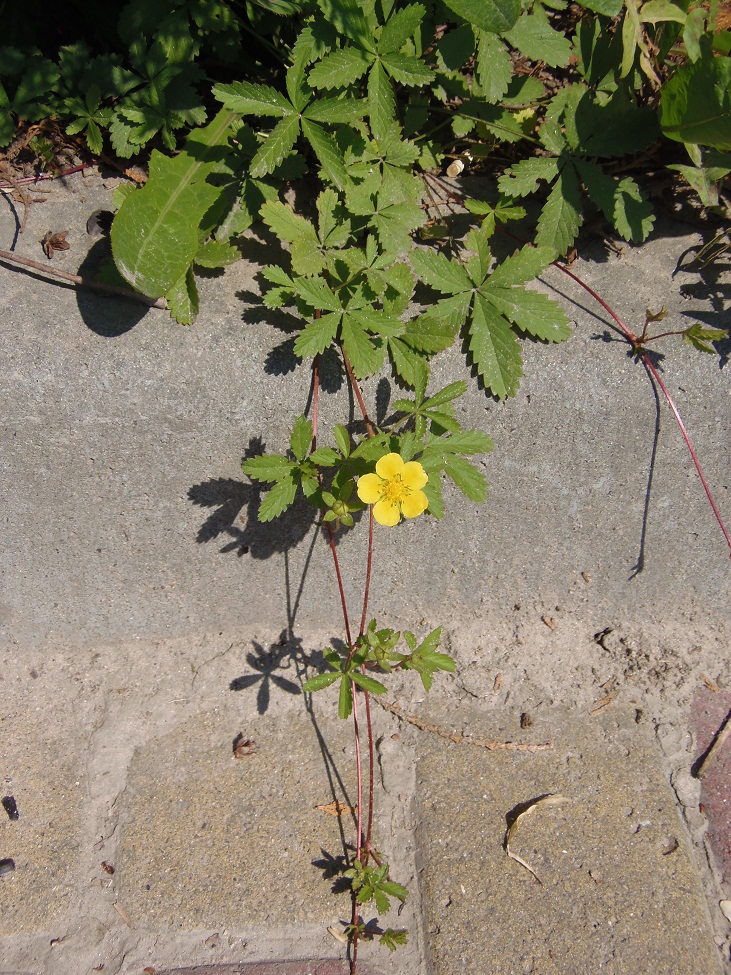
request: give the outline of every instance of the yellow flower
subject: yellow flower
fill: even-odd
[[[373,516],[380,525],[393,526],[398,524],[401,517],[413,518],[423,513],[429,504],[426,494],[421,490],[428,481],[428,477],[421,464],[415,461],[404,462],[403,458],[397,453],[389,453],[379,459],[376,465],[376,473],[368,473],[359,478],[357,488],[358,497],[366,504],[373,505]]]

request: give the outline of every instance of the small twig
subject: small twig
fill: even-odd
[[[32,200],[30,195],[19,183],[17,179],[10,174],[6,165],[0,162],[0,173],[3,179],[7,181],[18,195],[19,201],[23,203],[24,210],[23,214],[23,218],[20,225],[19,233],[23,233],[26,225],[29,210]]]
[[[167,304],[164,298],[153,299],[142,294],[123,287],[104,283],[67,272],[49,265],[46,265],[4,250],[0,250],[0,260],[30,268],[59,278],[82,287],[132,299],[141,302],[149,307],[167,310]]]
[[[716,757],[725,742],[731,734],[731,711],[729,711],[713,739],[712,743],[695,769],[695,777],[699,779],[703,778],[707,772],[712,759]]]
[[[421,730],[428,731],[458,744],[464,744],[491,750],[505,750],[529,752],[535,752],[553,749],[553,744],[549,742],[538,744],[527,744],[511,742],[503,742],[485,739],[481,739],[450,732],[440,726],[429,724],[416,716],[408,714],[402,710],[398,704],[385,702],[376,697],[375,699],[383,709],[393,714],[401,720],[408,722]]]

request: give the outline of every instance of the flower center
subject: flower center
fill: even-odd
[[[404,500],[410,493],[410,489],[401,479],[397,474],[394,478],[384,483],[381,497],[383,501],[393,504],[397,504]]]

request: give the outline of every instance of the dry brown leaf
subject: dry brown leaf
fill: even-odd
[[[113,865],[110,864],[106,861],[102,861],[101,865],[103,869],[107,874],[112,875],[115,873],[115,869]]]
[[[60,232],[54,232],[48,231],[40,241],[44,253],[49,260],[53,258],[56,250],[66,250],[70,249],[70,245],[67,240],[68,230]]]
[[[503,681],[503,673],[498,673],[494,679],[493,688],[493,693],[497,693],[500,689]]]
[[[585,582],[588,583],[592,580],[588,572],[582,571],[581,574],[582,577]]]
[[[333,816],[341,816],[350,813],[356,814],[357,807],[350,806],[343,803],[338,800],[335,800],[329,804],[316,806],[317,809]]]
[[[121,905],[115,902],[114,907],[117,912],[127,926],[131,928],[132,926],[128,916],[125,910],[121,906]]]
[[[519,822],[538,808],[542,806],[556,806],[572,801],[567,797],[556,794],[549,794],[539,797],[521,806],[521,810],[510,823],[504,841],[504,848],[507,855],[525,868],[535,879],[541,885],[541,880],[529,864],[510,849],[510,844],[514,840]]]
[[[234,758],[243,759],[254,754],[256,750],[256,740],[252,739],[245,739],[241,734],[234,740],[233,749]]]
[[[617,696],[617,692],[610,692],[600,699],[594,702],[594,706],[589,713],[590,716],[595,716],[600,714],[606,710]]]
[[[520,725],[521,729],[526,729],[531,727],[533,723],[532,719],[528,712],[523,712],[520,717]]]
[[[541,618],[545,625],[552,630],[556,630],[557,623],[555,619],[544,614]]]
[[[327,926],[327,931],[332,937],[340,942],[340,943],[347,944],[349,939],[345,933],[335,925]]]
[[[720,685],[713,681],[705,674],[700,675],[707,689],[713,692],[718,692],[720,689]]]

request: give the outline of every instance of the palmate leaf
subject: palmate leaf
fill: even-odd
[[[544,248],[526,246],[519,251],[508,257],[497,266],[490,277],[490,286],[502,288],[524,283],[534,279],[553,262],[553,250]]]
[[[523,160],[514,165],[498,179],[498,188],[501,194],[512,197],[523,197],[536,191],[541,180],[552,183],[558,173],[558,159],[544,157]]]
[[[242,464],[242,470],[253,480],[268,482],[283,480],[290,476],[295,466],[288,458],[280,455],[260,455],[245,460]]]
[[[395,81],[406,86],[417,87],[430,83],[434,76],[434,72],[419,58],[404,54],[389,53],[382,56],[380,62]]]
[[[461,457],[453,455],[447,455],[444,459],[443,470],[450,478],[463,494],[475,503],[482,503],[487,499],[488,491],[487,481],[483,473],[468,461]]]

